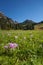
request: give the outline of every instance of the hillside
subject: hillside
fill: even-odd
[[[34,28],[36,30],[43,30],[43,23],[42,23],[35,25]]]

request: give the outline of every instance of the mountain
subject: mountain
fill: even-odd
[[[14,21],[10,18],[6,16],[2,13],[0,13],[0,29],[8,29],[6,30],[11,29],[23,29],[28,30],[29,29],[33,29],[33,24],[34,24],[36,23],[31,20],[25,20],[24,22],[20,23],[19,23],[16,21]]]
[[[10,18],[6,16],[2,13],[0,13],[0,29],[7,29],[5,30],[12,29],[21,29],[26,30],[30,30],[34,29],[35,22],[31,20],[28,20],[28,19],[22,22],[23,23],[19,23],[16,21],[14,21]]]
[[[28,19],[24,21],[23,24],[35,23],[34,21],[30,20],[28,20]]]
[[[0,13],[0,20],[3,19],[7,21],[7,20],[12,23],[16,23],[15,24],[18,22],[12,20],[12,19],[6,16],[2,13]]]
[[[30,20],[26,19],[28,20],[25,20],[25,21],[21,23],[23,28],[23,29],[27,30],[31,30],[34,29],[34,25],[36,24],[34,21]]]
[[[28,19],[24,21],[22,23],[19,23],[17,21],[13,21],[12,19],[6,16],[2,12],[0,13],[0,29],[2,29],[2,30],[10,30],[10,29],[18,30],[18,29],[22,29],[22,30],[32,30],[35,29],[37,27],[38,28],[40,25],[37,24],[43,24],[43,21],[39,22],[39,23],[37,23],[31,20],[29,20]],[[43,27],[41,27],[41,30]],[[34,26],[37,25],[37,26]],[[42,25],[43,26],[43,25]],[[34,27],[35,27],[35,28]]]
[[[0,13],[0,29],[15,29],[15,25],[18,24],[18,23],[14,21],[10,18],[6,16],[2,13]]]
[[[43,22],[43,21],[41,21],[37,24],[42,24]]]

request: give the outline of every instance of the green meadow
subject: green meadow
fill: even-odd
[[[43,65],[43,31],[41,30],[0,30],[0,65]],[[4,46],[9,46],[9,43],[16,44],[19,46],[13,48],[9,47],[8,48]]]

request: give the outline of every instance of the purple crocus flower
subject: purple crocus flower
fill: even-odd
[[[19,45],[15,43],[14,43],[10,43],[9,46],[11,48],[15,48]]]

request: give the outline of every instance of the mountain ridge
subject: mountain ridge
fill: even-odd
[[[0,29],[19,29],[30,30],[34,29],[34,25],[40,24],[43,23],[43,21],[42,21],[38,23],[35,22],[31,20],[26,19],[26,20],[21,23],[16,22],[18,21],[11,20],[13,19],[6,16],[2,13],[0,13]]]

